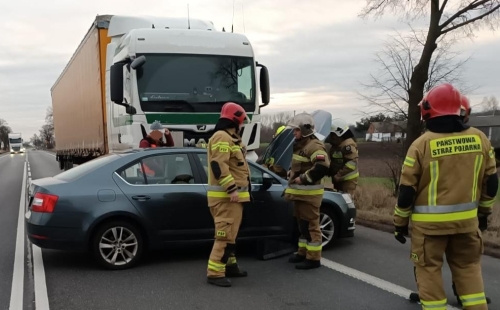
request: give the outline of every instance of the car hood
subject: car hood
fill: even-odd
[[[292,130],[287,128],[273,140],[265,150],[262,157],[258,162],[264,164],[270,158],[274,158],[274,165],[278,165],[287,170],[291,167],[291,162],[293,151],[293,144],[294,138]],[[315,123],[316,137],[320,140],[324,142],[331,132],[332,116],[329,112],[322,110],[317,110],[311,113]]]

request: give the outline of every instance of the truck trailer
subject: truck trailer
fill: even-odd
[[[171,131],[176,146],[196,146],[208,141],[218,120],[222,105],[229,101],[238,103],[246,110],[250,120],[243,128],[242,137],[251,159],[256,157],[254,150],[260,146],[260,109],[270,103],[269,77],[267,68],[255,61],[252,45],[245,35],[216,30],[212,22],[196,19],[110,15],[98,15],[51,90],[56,146],[56,157],[61,169],[68,170],[75,164],[81,164],[112,151],[121,151],[138,147],[140,140],[144,138],[153,122],[158,121]]]
[[[10,133],[9,132],[8,137],[10,148],[10,152],[11,154],[18,153],[24,153],[25,151],[23,144],[22,134],[20,133]]]

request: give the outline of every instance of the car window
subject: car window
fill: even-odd
[[[162,155],[147,157],[142,160],[147,182],[149,184],[194,184],[194,174],[187,154],[169,154],[167,155]]]
[[[106,154],[80,165],[74,167],[55,176],[55,178],[66,181],[71,181],[81,177],[86,174],[98,169],[118,158],[119,156],[112,154]]]
[[[249,167],[251,176],[251,183],[254,184],[263,184],[263,170],[260,169],[253,165],[249,163]],[[207,175],[208,175],[208,167],[207,154],[197,154],[198,157]],[[279,184],[281,183],[276,180],[272,183]]]
[[[118,174],[127,182],[131,184],[146,184],[145,181],[144,175],[142,173],[141,162],[140,162],[133,164],[133,165],[121,170]]]

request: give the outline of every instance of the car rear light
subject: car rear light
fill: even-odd
[[[37,212],[52,213],[58,200],[58,196],[49,194],[40,193],[36,193],[33,200],[31,207],[32,212]]]

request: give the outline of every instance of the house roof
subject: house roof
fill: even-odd
[[[406,121],[396,121],[394,122],[372,122],[371,124],[374,128],[376,132],[386,133],[393,132],[398,132],[402,131],[406,129]]]
[[[471,115],[469,119],[468,125],[469,125],[473,127],[500,127],[500,115],[492,116],[481,116]]]

